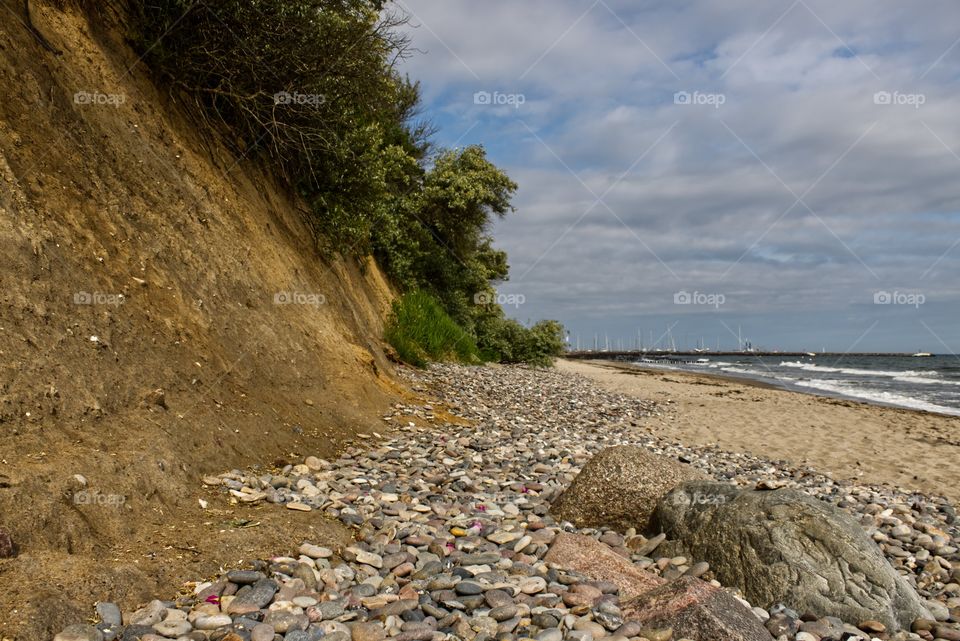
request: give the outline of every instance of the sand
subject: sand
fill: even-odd
[[[791,392],[738,379],[704,374],[645,369],[612,362],[558,360],[557,366],[561,371],[574,372],[596,381],[605,389],[662,403],[666,410],[661,416],[648,419],[654,432],[687,445],[708,445],[811,466],[838,479],[852,479],[862,482],[894,485],[913,491],[943,495],[955,502],[960,498],[960,418]]]

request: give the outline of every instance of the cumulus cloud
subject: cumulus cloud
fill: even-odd
[[[633,337],[640,326],[730,338],[728,326],[744,324],[768,347],[860,349],[960,349],[958,270],[960,266],[960,121],[960,43],[953,28],[957,11],[950,0],[930,0],[920,9],[893,2],[799,0],[771,3],[743,0],[635,3],[617,0],[490,0],[481,7],[463,0],[402,0],[397,6],[411,16],[410,35],[420,53],[405,61],[405,71],[423,82],[427,112],[442,129],[436,142],[447,145],[482,143],[520,185],[514,214],[495,227],[498,244],[509,252],[513,275],[501,291],[525,294],[525,306],[508,312],[522,319],[559,318],[576,334]],[[875,291],[922,291],[929,302],[918,310],[872,305]],[[727,302],[720,308],[674,305],[674,294],[682,290],[723,293]]]

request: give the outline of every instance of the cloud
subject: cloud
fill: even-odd
[[[960,328],[944,320],[960,313],[956,275],[960,269],[960,125],[955,116],[960,106],[960,43],[950,26],[956,10],[949,0],[925,2],[922,12],[891,1],[761,3],[743,0],[636,3],[614,0],[593,2],[491,0],[480,10],[464,0],[404,0],[399,6],[410,12],[413,44],[425,53],[409,58],[404,70],[423,82],[426,110],[441,126],[440,145],[482,143],[519,184],[517,212],[495,226],[496,241],[509,253],[513,276],[500,289],[526,295],[525,307],[509,312],[519,318],[557,317],[578,332],[635,335],[637,324],[678,320],[692,330],[726,331],[717,320],[759,323],[769,347],[797,348],[827,336],[842,351],[878,318],[885,329],[858,343],[859,348],[915,350],[919,334],[930,351],[944,351],[939,339],[960,349]],[[913,311],[872,306],[873,291],[898,287],[924,292],[932,304]],[[674,306],[673,294],[681,288],[727,295],[721,310]],[[523,97],[522,103],[477,104],[476,92]],[[937,328],[937,339],[919,322]]]

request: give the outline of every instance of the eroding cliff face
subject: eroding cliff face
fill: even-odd
[[[30,3],[32,24],[61,55],[52,54],[28,29],[21,1],[3,0],[6,19],[0,21],[0,393],[0,523],[18,544],[21,555],[0,565],[7,588],[0,597],[0,633],[19,638],[46,638],[101,597],[132,601],[152,593],[171,592],[183,580],[204,575],[214,560],[235,561],[260,549],[278,550],[303,527],[326,528],[314,518],[298,517],[246,532],[222,526],[238,515],[201,511],[196,497],[202,473],[332,451],[344,437],[373,428],[396,392],[378,341],[391,294],[377,266],[320,254],[300,217],[298,201],[250,159],[233,157],[151,81],[147,70],[122,39],[118,15],[95,15],[34,0]],[[74,500],[80,490],[123,498],[101,504]]]

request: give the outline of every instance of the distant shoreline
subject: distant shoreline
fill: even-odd
[[[650,422],[650,430],[686,445],[717,445],[726,450],[748,452],[760,456],[809,465],[829,472],[835,478],[891,484],[933,494],[945,494],[953,500],[960,500],[960,471],[954,464],[960,457],[960,417],[938,414],[922,410],[881,405],[860,400],[796,391],[765,382],[716,372],[693,372],[608,361],[558,360],[557,367],[562,371],[579,374],[595,381],[608,390],[657,402],[669,411]]]
[[[643,372],[653,374],[675,374],[679,376],[702,377],[732,382],[745,385],[828,399],[836,399],[872,407],[960,419],[958,415],[950,412],[904,406],[895,403],[863,398],[838,392],[809,387],[802,387],[754,375],[725,372],[718,372],[713,370],[693,371],[672,367],[666,362],[662,368],[654,364],[612,360],[592,359],[570,359],[605,367],[614,368],[629,372]],[[848,354],[848,356],[872,356],[872,354]],[[780,356],[789,356],[789,354],[776,354]]]

